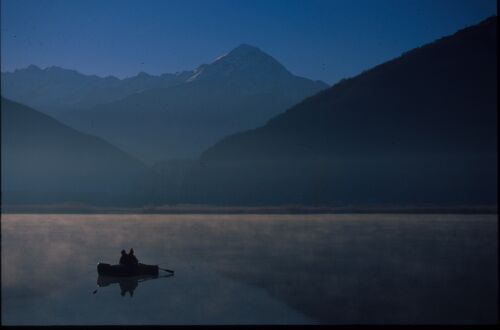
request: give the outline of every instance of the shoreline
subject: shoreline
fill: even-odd
[[[1,207],[1,214],[382,214],[492,214],[498,214],[498,206],[454,206],[444,207],[422,206],[371,206],[319,207],[290,205],[290,206],[247,207],[243,206],[219,206],[197,205],[157,206],[151,206],[131,208],[121,207],[98,207],[86,205],[80,205],[71,204],[67,205],[19,205],[15,206],[11,205]]]

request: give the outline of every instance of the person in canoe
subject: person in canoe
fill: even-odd
[[[127,255],[125,250],[121,250],[121,256],[119,262],[120,265],[129,268],[133,268],[137,267],[139,263],[137,258],[134,254],[134,251],[132,247]]]
[[[121,256],[119,262],[119,264],[123,266],[127,266],[129,263],[129,255],[125,252],[127,251],[123,250],[121,252]]]
[[[128,255],[129,261],[131,265],[135,267],[136,266],[138,266],[138,260],[134,254],[134,252],[133,248],[131,248]]]

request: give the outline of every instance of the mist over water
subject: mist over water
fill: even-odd
[[[236,324],[399,323],[498,323],[497,215],[2,215],[2,321],[4,325],[27,324]],[[139,283],[132,296],[121,296],[118,283],[98,288],[96,295],[96,262],[117,263],[122,249],[135,249],[139,261],[175,270],[175,276],[149,280]]]

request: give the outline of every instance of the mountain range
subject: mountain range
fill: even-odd
[[[2,96],[17,95],[15,101],[36,103],[54,118],[15,102],[2,98],[2,194],[37,192],[42,196],[47,192],[58,195],[52,200],[68,200],[69,192],[93,195],[93,202],[102,202],[97,193],[128,196],[128,200],[140,205],[150,204],[275,205],[292,204],[315,205],[493,205],[497,203],[498,158],[497,35],[497,16],[408,52],[398,57],[330,87],[323,83],[295,76],[276,60],[253,46],[241,45],[209,64],[174,75],[151,76],[144,74],[128,79],[90,77],[58,68],[41,69],[33,67],[2,74]],[[116,81],[115,95],[106,89],[104,80]],[[30,71],[46,78],[22,78]],[[57,84],[62,86],[61,99],[57,98]],[[25,194],[19,198],[28,201]]]
[[[112,77],[104,78],[82,75],[76,72],[55,68],[41,70],[35,67],[2,74],[2,92],[4,96],[54,115],[59,120],[81,131],[101,137],[150,164],[167,159],[197,157],[203,150],[227,135],[264,124],[267,120],[308,96],[328,87],[325,83],[295,76],[271,56],[252,46],[243,44],[209,64],[201,65],[197,69],[173,75],[168,74],[157,77],[141,74],[132,78],[121,80]]]
[[[237,204],[247,203],[278,205],[284,203],[310,204],[347,203],[431,203],[439,204],[482,203],[497,203],[497,16],[413,50],[350,79],[345,79],[334,86],[306,99],[268,121],[266,125],[226,137],[205,151],[196,170],[184,174],[184,190],[193,192],[195,202]]]
[[[120,79],[113,76],[103,77],[82,74],[76,71],[53,66],[42,69],[35,65],[31,65],[26,68],[16,70],[12,72],[2,72],[1,76],[2,90],[2,95],[7,98],[21,103],[48,114],[56,115],[61,112],[90,107],[100,104],[112,102],[147,89],[172,86],[184,82],[192,73],[187,71],[175,74],[166,74],[155,76],[142,72],[133,77]]]

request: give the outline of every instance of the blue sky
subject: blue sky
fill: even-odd
[[[101,76],[114,75],[118,77],[132,76],[141,71],[154,74],[192,69],[203,63],[207,63],[242,43],[254,45],[273,56],[295,74],[313,79],[320,79],[331,84],[395,57],[408,50],[477,23],[485,18],[497,13],[496,0],[261,0],[22,0],[1,0],[1,70],[8,71],[34,64],[43,67],[55,65]]]

